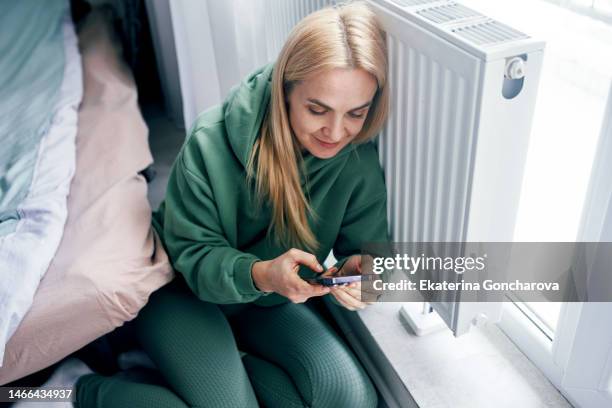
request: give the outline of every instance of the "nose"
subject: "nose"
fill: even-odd
[[[343,122],[341,118],[334,118],[323,130],[323,134],[328,141],[332,143],[336,143],[340,141],[344,137],[346,132],[344,128]]]

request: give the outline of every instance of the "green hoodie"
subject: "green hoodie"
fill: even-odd
[[[203,112],[196,121],[172,168],[164,201],[153,215],[153,225],[161,238],[175,270],[183,275],[188,285],[200,299],[216,303],[244,303],[258,300],[257,304],[276,304],[288,300],[278,294],[264,295],[254,284],[251,274],[252,264],[257,261],[274,259],[291,248],[275,244],[275,239],[267,234],[271,219],[271,207],[265,203],[262,208],[256,207],[254,193],[246,181],[246,164],[260,129],[263,117],[270,99],[272,65],[267,65],[249,76],[238,86],[233,89],[223,104]],[[309,217],[309,223],[320,244],[315,256],[322,262],[332,249],[336,258],[341,259],[353,254],[358,254],[362,243],[387,241],[386,193],[383,175],[374,144],[369,142],[359,145],[350,144],[330,159],[320,159],[308,153],[303,154],[305,174],[301,174],[302,186],[317,216],[315,221]]]

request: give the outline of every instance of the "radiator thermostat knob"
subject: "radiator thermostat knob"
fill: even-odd
[[[505,72],[504,74],[506,78],[511,79],[522,79],[525,75],[525,64],[524,60],[520,57],[513,57],[506,62]]]

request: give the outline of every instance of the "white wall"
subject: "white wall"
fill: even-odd
[[[167,108],[170,112],[182,111],[184,127],[189,129],[199,113],[223,101],[229,90],[251,71],[275,59],[293,25],[307,14],[330,3],[330,0],[172,0],[147,0],[147,6],[152,24],[153,36]]]

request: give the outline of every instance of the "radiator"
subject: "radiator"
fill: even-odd
[[[454,1],[400,0],[372,0],[372,4],[384,25],[387,35],[390,62],[391,106],[390,118],[379,140],[379,155],[385,174],[388,193],[388,213],[392,240],[399,242],[465,242],[512,241],[521,188],[523,172],[544,47],[543,43]],[[475,318],[496,321],[502,308],[496,303],[465,303],[471,299],[465,294],[442,297],[431,305],[458,336],[466,332]],[[452,276],[439,276],[449,281]]]

